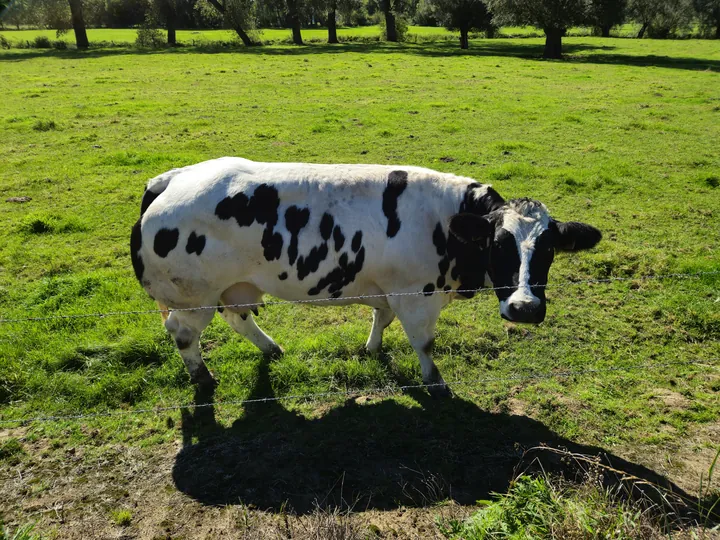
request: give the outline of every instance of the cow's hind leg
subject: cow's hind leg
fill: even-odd
[[[252,317],[251,312],[257,313],[257,306],[262,304],[263,292],[251,283],[239,282],[226,289],[220,296],[225,308],[219,312],[232,328],[255,345],[267,356],[273,357],[281,355],[283,351],[274,341],[257,326]]]
[[[165,327],[174,339],[191,378],[191,382],[205,388],[213,388],[217,383],[205,364],[200,353],[199,340],[201,334],[213,318],[215,310],[207,309],[208,310],[184,311],[171,311],[165,322]]]
[[[388,327],[395,318],[395,314],[391,308],[375,308],[373,311],[373,323],[370,335],[366,344],[366,349],[371,353],[377,353],[381,350],[383,333],[384,329]]]
[[[224,309],[220,314],[223,319],[237,332],[246,338],[263,352],[268,357],[272,358],[277,357],[283,354],[283,350],[266,334],[256,324],[251,313],[238,313],[228,309]]]
[[[443,379],[432,358],[432,350],[436,325],[442,306],[443,299],[438,295],[426,296],[414,296],[392,297],[387,300],[397,315],[413,348],[416,352],[420,361],[423,383],[428,385],[428,392],[434,397],[448,397],[453,394]]]

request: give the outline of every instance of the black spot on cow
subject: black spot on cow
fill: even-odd
[[[261,243],[264,249],[264,256],[267,261],[270,261],[279,259],[282,253],[283,239],[280,233],[275,232],[270,228],[266,228],[263,233]]]
[[[429,283],[423,288],[423,292],[425,296],[429,296],[432,295],[435,290],[435,286],[431,283]]]
[[[310,212],[308,208],[303,208],[301,209],[293,205],[288,208],[285,213],[285,221],[287,230],[290,232],[291,236],[290,244],[288,248],[289,265],[294,265],[298,254],[298,237],[300,230],[306,226],[309,220]]]
[[[407,187],[408,181],[408,175],[406,171],[392,171],[388,177],[387,185],[383,193],[382,209],[384,214],[388,219],[387,232],[387,236],[390,238],[394,237],[399,231],[401,226],[401,222],[397,214],[397,209],[398,199]]]
[[[153,248],[155,252],[159,257],[164,258],[177,246],[179,235],[179,228],[172,229],[162,228],[155,235]]]
[[[142,245],[141,223],[141,219],[139,219],[132,228],[130,240],[130,252],[132,265],[137,279],[142,283],[142,279],[144,271],[144,264],[139,253]]]
[[[462,243],[454,234],[446,234],[443,229],[441,223],[437,223],[432,234],[433,243],[436,248],[437,253],[441,258],[438,263],[438,277],[435,284],[437,288],[447,290],[451,288],[447,283],[449,269],[450,273],[449,278],[453,281],[459,282],[456,288],[461,291],[459,294],[470,299],[475,293],[470,290],[483,287],[485,273],[489,265],[489,251],[475,244]]]
[[[333,230],[334,224],[334,220],[333,216],[327,213],[324,213],[321,220],[320,225],[320,229],[321,237],[326,241],[330,239]]]
[[[303,280],[308,275],[318,270],[320,263],[326,259],[328,254],[328,249],[327,242],[323,242],[320,246],[313,247],[307,256],[300,256],[297,261],[297,275],[299,280]]]
[[[491,187],[486,187],[485,191],[481,196],[479,190],[483,191],[483,186],[477,183],[472,183],[467,186],[465,194],[458,213],[470,213],[482,216],[486,215],[500,208],[505,204],[505,200]]]
[[[280,201],[277,189],[266,184],[261,184],[256,189],[252,197],[249,202],[249,207],[253,214],[256,221],[261,224],[267,224],[269,229],[274,228],[278,220],[278,209]]]
[[[220,201],[216,207],[215,212],[219,219],[224,220],[234,218],[240,227],[250,226],[255,222],[266,225],[261,242],[266,260],[270,261],[280,258],[283,242],[282,235],[273,231],[278,221],[278,209],[280,202],[277,189],[266,184],[260,184],[255,190],[252,197],[248,198],[244,193],[239,193],[231,197],[227,197]]]
[[[351,247],[353,251],[353,252],[357,253],[359,250],[361,246],[362,242],[362,231],[357,231],[353,237],[351,243]]]
[[[142,217],[148,208],[160,194],[149,190],[146,188],[143,195],[141,203],[141,207],[140,216]]]
[[[435,338],[433,337],[424,345],[422,349],[425,354],[429,355],[432,353],[435,341]],[[433,380],[437,380],[437,376],[436,378]],[[438,375],[439,377],[439,372]]]
[[[448,291],[452,290],[452,287],[449,285],[445,285],[443,289],[444,291]]]
[[[475,294],[475,290],[484,287],[485,274],[489,266],[489,251],[476,244],[470,244],[460,241],[455,235],[451,234],[447,238],[447,259],[451,262],[456,262],[451,271],[451,280],[460,282],[457,287],[461,296],[468,298],[472,298]]]
[[[435,229],[433,233],[433,243],[436,248],[437,254],[441,256],[445,254],[447,246],[445,233],[444,232],[441,223],[438,222]]]
[[[278,279],[281,280],[286,280],[288,277],[288,273],[286,272],[282,272],[282,273],[278,275]]]
[[[357,275],[363,268],[365,256],[365,248],[361,246],[361,240],[362,236],[358,230],[353,239],[353,246],[356,238],[358,239],[358,244],[355,259],[350,263],[348,253],[342,253],[338,260],[338,265],[318,281],[316,285],[308,290],[308,295],[313,296],[317,295],[327,288],[328,292],[332,298],[338,298],[342,293],[342,288],[348,285],[354,281]]]
[[[342,249],[345,241],[345,237],[342,232],[339,226],[337,224],[333,230],[333,236],[335,251],[338,252]]]
[[[255,217],[250,210],[249,199],[244,193],[240,192],[232,197],[227,197],[220,201],[216,207],[215,214],[222,220],[228,220],[234,217],[240,227],[250,226],[255,221]]]
[[[186,252],[189,254],[195,253],[199,256],[204,249],[206,243],[206,239],[205,235],[197,235],[194,231],[189,235],[186,247]]]
[[[440,261],[438,264],[438,268],[440,273],[440,275],[445,276],[447,273],[449,269],[450,261],[447,255],[445,255]]]

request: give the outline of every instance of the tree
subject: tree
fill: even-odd
[[[77,49],[87,49],[89,45],[82,8],[82,0],[69,0],[71,15],[72,26],[75,34],[76,42]]]
[[[393,4],[393,0],[380,0],[380,8],[384,15],[385,19],[385,24],[386,40],[390,42],[398,42],[398,37],[396,25],[395,11],[395,7]]]
[[[300,0],[286,0],[287,8],[287,19],[292,31],[292,35],[293,43],[297,45],[304,45],[302,38],[301,31],[300,6]]]
[[[176,46],[176,24],[178,17],[178,2],[181,0],[153,0],[153,11],[156,19],[167,27],[167,43],[171,46]]]
[[[19,31],[21,24],[38,24],[36,13],[30,8],[28,0],[14,0],[12,3],[6,2],[4,11],[2,11],[2,16],[5,22],[16,27]]]
[[[437,20],[441,22],[448,30],[460,30],[460,45],[462,49],[469,49],[469,44],[468,35],[471,30],[487,30],[491,25],[492,18],[482,0],[432,0],[433,12]]]
[[[667,38],[688,27],[692,20],[692,7],[687,0],[630,0],[628,11],[631,17],[642,25],[637,37],[642,39],[646,32],[653,38]]]
[[[589,12],[589,0],[487,0],[488,7],[493,14],[493,23],[498,26],[505,25],[531,25],[543,29],[546,37],[544,52],[544,58],[562,58],[562,38],[570,26],[583,24],[587,21]]]
[[[255,16],[256,4],[251,0],[207,0],[222,15],[225,22],[229,27],[235,31],[246,46],[258,45],[243,28],[255,29]]]
[[[701,25],[701,28],[709,34],[714,34],[714,39],[720,39],[720,0],[693,0],[693,6]]]
[[[598,28],[602,37],[609,37],[611,28],[615,26],[623,23],[627,6],[627,0],[591,0],[590,9],[590,18],[589,22]]]

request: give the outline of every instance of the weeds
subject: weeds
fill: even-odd
[[[15,532],[5,527],[5,526],[0,519],[0,540],[42,540],[42,535],[32,533],[35,526],[34,524],[25,525],[15,530]]]
[[[39,49],[48,49],[52,48],[52,42],[48,37],[44,36],[36,36],[33,41],[32,44],[33,47]]]
[[[9,438],[0,445],[0,462],[4,462],[10,465],[17,464],[20,460],[20,456],[26,453],[21,443],[16,438]]]
[[[125,509],[121,509],[119,510],[112,510],[111,515],[112,521],[117,525],[123,527],[129,526],[132,521],[132,514],[129,510]]]
[[[605,538],[633,540],[663,538],[661,524],[651,522],[646,514],[589,480],[579,485],[574,485],[546,475],[535,477],[522,475],[513,482],[507,494],[497,494],[492,501],[482,501],[483,508],[465,521],[453,520],[437,523],[441,531],[448,539],[456,540],[517,539],[562,539]]]
[[[57,129],[57,125],[54,120],[44,121],[39,119],[32,127],[33,130],[42,132],[53,131]]]

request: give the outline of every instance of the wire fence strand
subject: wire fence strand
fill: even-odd
[[[76,414],[0,419],[0,425],[26,425],[34,423],[57,422],[92,419],[106,417],[131,416],[145,414],[156,414],[180,410],[191,410],[210,407],[235,406],[244,406],[250,404],[291,401],[315,401],[322,398],[335,397],[344,397],[348,398],[366,395],[382,395],[386,397],[397,395],[409,390],[428,389],[446,384],[452,387],[478,386],[490,383],[528,381],[551,379],[560,379],[586,375],[617,372],[627,372],[639,370],[651,371],[669,367],[690,366],[704,366],[714,369],[718,368],[717,359],[680,361],[649,364],[645,363],[633,365],[546,372],[542,373],[516,373],[501,377],[492,377],[470,380],[457,380],[443,383],[374,387],[363,389],[340,390],[303,394],[295,394],[280,396],[272,396],[239,400],[215,401],[204,403],[186,403],[160,407],[142,408]]]
[[[484,287],[473,289],[460,289],[425,291],[393,292],[379,294],[321,298],[294,300],[281,300],[253,303],[231,304],[222,304],[181,308],[142,310],[116,311],[45,316],[41,317],[7,318],[0,318],[0,324],[47,321],[69,319],[96,318],[137,315],[154,315],[176,311],[192,311],[224,309],[250,309],[272,305],[325,304],[339,304],[351,301],[394,297],[442,294],[462,294],[497,291],[517,288],[514,286],[502,286],[498,287]],[[616,282],[650,281],[668,279],[698,279],[704,276],[720,275],[720,270],[691,273],[677,273],[630,277],[616,277],[580,280],[571,280],[541,286],[546,289],[581,285],[604,284]]]

